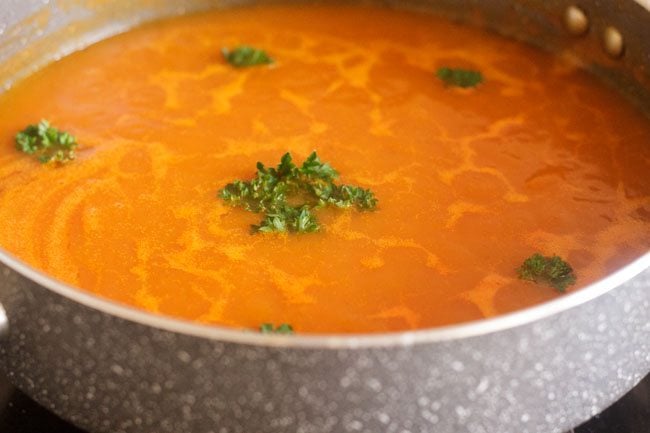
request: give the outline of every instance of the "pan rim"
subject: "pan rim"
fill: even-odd
[[[189,320],[156,314],[102,297],[56,279],[36,269],[0,248],[0,262],[10,269],[46,289],[71,301],[96,311],[131,322],[156,329],[208,340],[254,346],[294,349],[348,349],[401,347],[471,338],[516,328],[527,325],[585,304],[614,290],[650,268],[650,251],[605,277],[585,287],[556,299],[509,313],[489,318],[432,328],[385,333],[349,334],[296,334],[289,336],[276,335],[270,336],[243,329],[237,329],[224,326],[203,324]],[[12,315],[9,309],[6,314]]]

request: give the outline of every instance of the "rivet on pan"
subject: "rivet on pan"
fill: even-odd
[[[580,8],[574,5],[567,7],[565,12],[564,19],[564,23],[567,29],[572,35],[579,36],[585,34],[589,28],[589,20],[587,16],[584,11]]]
[[[619,30],[609,25],[604,31],[603,36],[603,48],[607,54],[614,58],[618,58],[623,55],[625,46],[623,37]]]

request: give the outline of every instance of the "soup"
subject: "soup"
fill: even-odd
[[[558,255],[572,265],[577,281],[568,291],[588,285],[648,250],[650,243],[650,153],[647,148],[650,121],[613,92],[567,61],[523,45],[426,15],[367,6],[281,6],[277,5],[210,12],[148,24],[70,55],[21,82],[0,97],[0,245],[31,265],[67,283],[109,299],[152,312],[205,323],[257,330],[262,323],[289,324],[299,333],[359,333],[420,329],[492,317],[563,296],[555,289],[518,278],[517,268],[532,254]],[[289,151],[298,165],[314,151],[340,173],[340,182],[371,190],[378,202],[374,212],[328,207],[317,210],[320,230],[302,234],[255,233],[250,230],[263,216],[231,206],[218,195],[234,179],[252,180],[257,161],[272,167]],[[68,164],[42,164],[15,149],[15,133],[43,118],[77,137],[77,158]],[[275,63],[239,69],[229,64],[220,50],[245,44],[264,49]],[[479,71],[484,81],[474,87],[458,88],[435,76],[443,67]]]

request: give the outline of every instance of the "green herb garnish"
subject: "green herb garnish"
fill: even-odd
[[[51,126],[47,120],[42,120],[36,125],[30,125],[25,129],[17,134],[15,138],[16,148],[23,152],[33,156],[43,164],[52,162],[65,163],[75,159],[75,149],[78,144],[75,137],[66,132],[57,129]]]
[[[483,82],[483,75],[479,71],[445,67],[437,69],[436,76],[448,86],[454,86],[464,88],[476,87],[479,84]]]
[[[219,192],[219,196],[230,205],[243,208],[247,211],[266,214],[259,225],[253,225],[253,232],[282,232],[305,233],[318,231],[320,226],[314,214],[314,210],[328,206],[343,208],[355,207],[359,211],[375,210],[378,201],[370,190],[348,185],[337,185],[333,182],[340,175],[329,164],[321,161],[315,151],[299,167],[294,164],[290,153],[285,154],[277,168],[268,168],[258,161],[256,177],[250,181],[238,180],[227,185]]]
[[[576,283],[576,277],[572,267],[558,256],[546,257],[538,253],[536,253],[524,261],[523,265],[517,269],[518,276],[522,279],[549,285],[560,292],[565,292],[568,287]]]
[[[248,46],[242,45],[230,50],[227,48],[222,48],[222,53],[225,59],[233,66],[238,68],[269,64],[274,63],[274,60],[264,51]]]
[[[294,333],[293,327],[291,325],[283,323],[276,327],[270,323],[265,323],[260,326],[259,330],[263,334],[272,334],[289,335]]]

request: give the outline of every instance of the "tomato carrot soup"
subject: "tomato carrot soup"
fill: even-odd
[[[650,249],[650,121],[609,88],[565,60],[512,41],[426,15],[366,6],[266,6],[203,13],[149,24],[72,54],[17,84],[0,98],[0,246],[34,267],[83,290],[151,312],[200,322],[256,330],[263,324],[288,325],[297,333],[362,333],[419,329],[487,318],[547,301],[587,286]],[[304,199],[305,189],[270,210],[260,211],[260,203],[227,201],[224,191],[250,197],[259,161],[273,183],[283,154],[290,154],[296,179],[309,177],[302,165],[315,150],[319,159],[313,173],[339,173],[318,178],[318,188],[349,186],[346,195],[368,199],[367,207],[314,200],[308,210],[293,203]],[[44,163],[16,147],[16,134],[43,119],[76,139],[75,160]],[[560,286],[524,273],[523,262],[535,254],[538,260],[555,258],[570,275]],[[249,66],[232,63],[244,45],[263,61]],[[295,219],[294,231],[286,225],[285,210]]]

